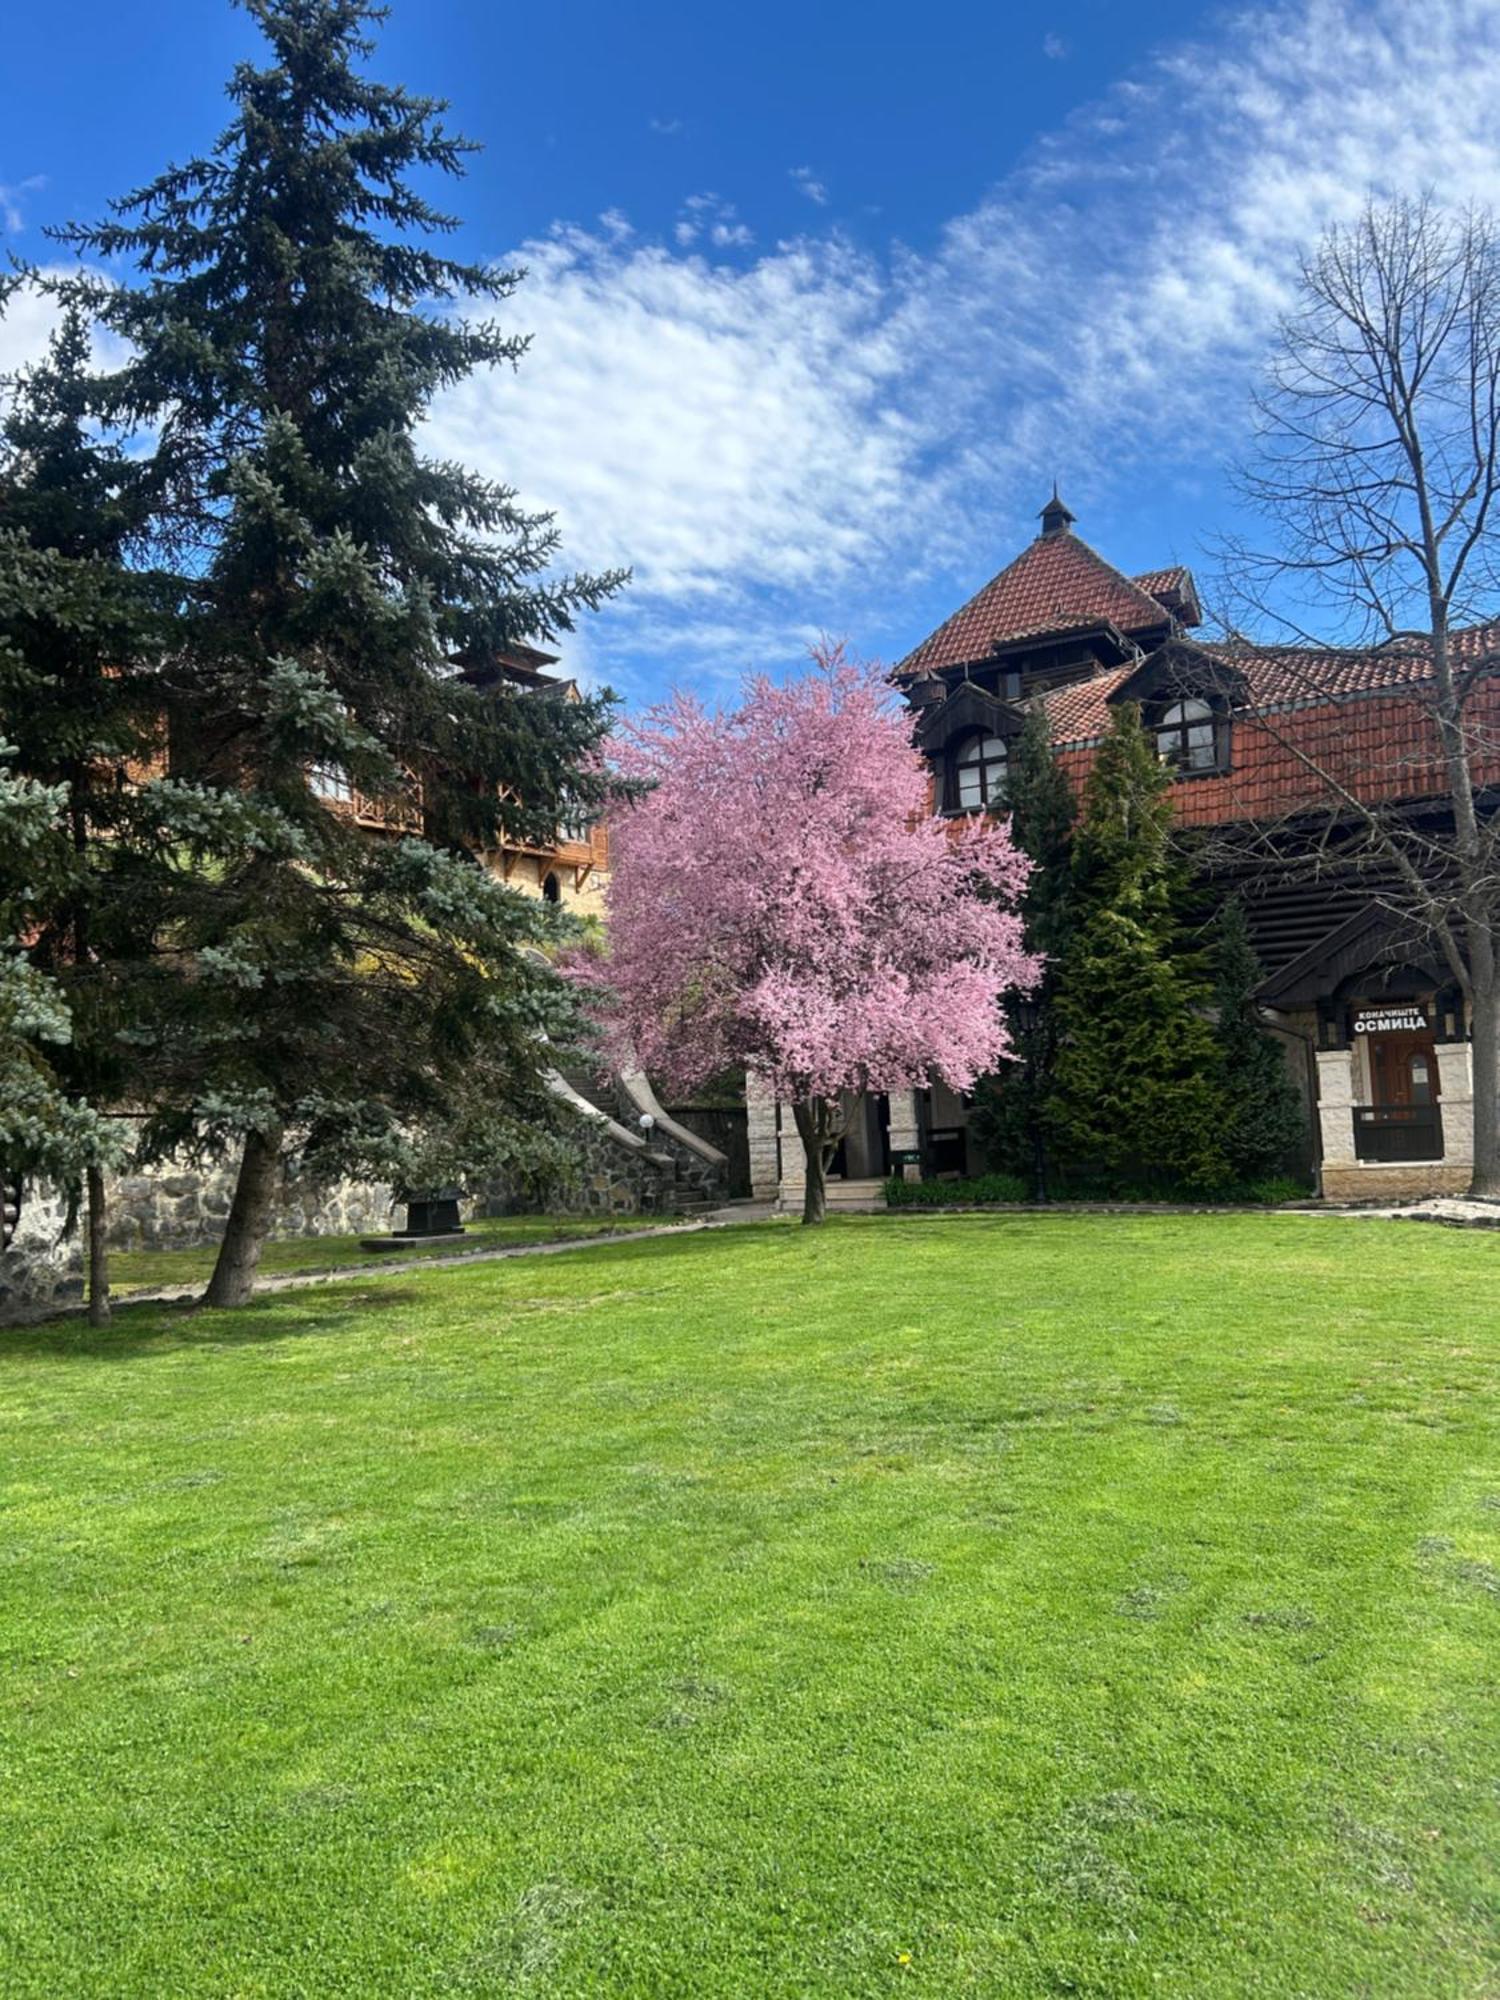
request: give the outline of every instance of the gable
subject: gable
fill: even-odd
[[[1228,706],[1244,702],[1249,692],[1246,676],[1232,660],[1189,642],[1173,639],[1160,646],[1116,684],[1104,698],[1110,707],[1133,701],[1144,704],[1189,696]]]
[[[1172,618],[1164,606],[1068,531],[1043,534],[897,665],[897,678],[983,662],[998,648],[1029,639],[1043,639],[1103,625],[1127,636],[1169,630]]]
[[[1012,736],[1019,733],[1024,721],[1023,711],[970,682],[962,682],[941,705],[923,711],[917,730],[917,742],[929,754],[945,746],[961,733],[979,729],[1001,736]]]

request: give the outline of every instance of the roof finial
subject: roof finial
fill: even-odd
[[[1052,497],[1041,513],[1042,532],[1045,537],[1066,533],[1076,518],[1061,499],[1056,478],[1054,476]]]

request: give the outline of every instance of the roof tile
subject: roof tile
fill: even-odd
[[[981,661],[999,644],[1080,629],[1108,620],[1126,634],[1151,630],[1166,623],[1167,614],[1148,592],[1116,570],[1084,542],[1068,532],[1040,535],[1013,561],[912,652],[895,669],[898,678]]]

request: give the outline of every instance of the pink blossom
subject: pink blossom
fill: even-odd
[[[999,1000],[1006,989],[1030,987],[1040,967],[1023,949],[1016,903],[1029,867],[1000,821],[982,816],[951,822],[931,812],[929,772],[881,675],[831,648],[816,654],[814,670],[785,686],[754,677],[733,713],[712,713],[682,694],[623,728],[615,748],[620,767],[655,787],[612,818],[605,1031],[617,1057],[631,1055],[671,1088],[686,1091],[729,1067],[743,1065],[792,1102],[832,1098],[842,1090],[892,1091],[939,1078],[960,1092],[1009,1053]]]

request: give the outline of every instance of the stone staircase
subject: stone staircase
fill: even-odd
[[[881,1179],[829,1179],[826,1184],[826,1203],[829,1212],[865,1212],[884,1211],[887,1205],[885,1197],[885,1184]]]
[[[617,1077],[603,1075],[582,1062],[560,1065],[558,1073],[573,1093],[600,1115],[600,1137],[613,1140],[622,1170],[629,1169],[638,1180],[641,1209],[690,1217],[709,1213],[724,1206],[728,1199],[728,1164],[717,1153],[711,1160],[658,1123],[648,1132],[642,1130],[640,1109]],[[618,1135],[621,1126],[632,1141],[638,1133],[643,1143],[632,1144]]]

